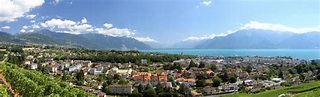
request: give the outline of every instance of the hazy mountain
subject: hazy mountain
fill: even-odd
[[[16,37],[26,43],[37,44],[58,45],[64,45],[77,47],[81,47],[89,49],[148,49],[152,48],[148,45],[132,38],[126,37],[114,37],[101,34],[94,33],[82,34],[75,35],[75,34],[53,32],[49,30],[40,30],[35,32],[27,33],[21,33],[14,36],[9,34],[9,35],[4,34],[0,33],[1,35],[0,39],[8,39],[6,38],[1,38],[4,37]]]
[[[99,34],[93,33],[90,33],[86,34],[82,34],[81,36],[86,38],[89,41],[95,44],[97,44],[97,47],[100,49],[118,49],[150,49],[152,48],[148,45],[133,38],[127,37],[115,37]]]
[[[320,33],[316,32],[312,32],[301,34],[297,34],[289,32],[279,32],[275,31],[265,30],[249,29],[251,30],[240,30],[234,33],[221,37],[216,37],[212,39],[207,40],[204,42],[194,47],[197,48],[202,48],[223,49],[267,49],[276,48],[274,49],[285,48],[291,49],[300,48],[320,48],[320,41],[319,36],[320,38]]]
[[[189,40],[185,41],[182,41],[177,43],[173,45],[173,48],[192,48],[198,45],[198,44],[202,44],[201,43],[205,42],[205,40]]]

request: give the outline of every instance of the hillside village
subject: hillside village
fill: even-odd
[[[13,51],[11,46],[10,49],[1,49],[0,52],[6,52],[4,56],[11,63],[16,64],[20,67],[27,69],[41,72],[53,78],[57,78],[69,83],[69,85],[80,87],[89,93],[104,97],[111,95],[142,96],[146,97],[161,96],[190,96],[195,97],[211,95],[233,94],[242,92],[249,93],[256,93],[284,87],[298,85],[304,82],[313,80],[320,79],[319,71],[320,69],[319,60],[305,60],[293,59],[289,57],[272,57],[250,56],[237,56],[233,57],[211,56],[192,56],[176,55],[176,57],[170,57],[164,58],[165,54],[153,53],[143,53],[135,51],[104,51],[87,50],[71,49],[51,47],[24,47],[18,52]],[[110,58],[99,57],[99,54],[109,54],[115,56]],[[131,57],[131,59],[122,57]],[[163,58],[165,59],[159,60],[157,60]]]

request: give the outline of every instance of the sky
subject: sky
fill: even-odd
[[[47,29],[58,32],[75,34],[88,33],[98,33],[118,37],[124,36],[134,38],[140,41],[158,43],[156,44],[171,45],[183,41],[193,41],[213,38],[217,36],[224,36],[242,29],[260,29],[286,31],[297,33],[302,33],[310,31],[320,31],[320,0],[0,0],[0,30],[14,34],[31,32],[42,29]]]

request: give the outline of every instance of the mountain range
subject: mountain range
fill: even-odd
[[[171,48],[184,48],[207,49],[320,49],[320,32],[311,32],[303,33],[299,34],[290,32],[284,32],[268,30],[252,29],[247,29],[245,30],[239,30],[226,36],[220,36],[205,40],[189,41],[184,41],[176,44]],[[107,49],[116,49],[129,50],[152,49],[150,45],[154,48],[161,47],[160,43],[147,43],[142,42],[130,37],[116,37],[95,33],[77,34],[61,33],[55,32],[48,30],[44,29],[38,31],[26,33],[21,33],[13,35],[6,32],[0,32],[0,43],[30,44],[36,44],[55,45],[77,47],[92,49],[104,50]]]
[[[37,31],[26,33],[21,33],[14,35],[4,32],[0,32],[0,41],[3,42],[11,43],[26,44],[36,44],[55,45],[68,46],[85,48],[90,49],[96,49],[100,50],[111,49],[120,49],[124,50],[135,49],[133,50],[142,49],[150,49],[152,48],[148,45],[133,38],[127,37],[116,37],[95,33],[77,34],[61,33],[55,32],[45,29]]]
[[[299,33],[286,32],[274,31],[270,30],[248,29],[246,30],[239,30],[233,33],[226,36],[221,36],[206,40],[202,43],[196,45],[194,48],[211,49],[319,49],[320,47],[320,33],[318,32],[310,32],[298,34]]]

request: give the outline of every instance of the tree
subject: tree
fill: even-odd
[[[230,76],[229,82],[231,83],[235,83],[237,80],[236,76],[232,76],[231,78]]]
[[[114,74],[113,79],[119,80],[121,77],[119,74]]]
[[[162,84],[158,83],[156,86],[156,90],[157,94],[165,92],[164,91],[165,86]]]
[[[247,72],[250,73],[252,72],[252,67],[251,66],[247,66],[246,69]]]
[[[81,70],[77,73],[76,77],[78,81],[78,84],[82,85],[84,82],[84,78],[85,80],[84,75],[84,74],[83,70]]]
[[[217,71],[217,69],[216,65],[212,64],[210,68],[212,71]]]
[[[118,83],[119,84],[127,84],[127,83],[124,79],[120,79]]]
[[[196,87],[204,87],[206,84],[206,80],[196,80]]]
[[[278,73],[279,78],[283,78],[283,73],[280,69],[279,71],[279,75]]]
[[[143,87],[141,83],[138,87],[138,90],[140,93],[144,92],[145,88],[144,85]]]
[[[227,82],[229,78],[229,76],[226,70],[224,70],[222,75],[218,76],[222,79],[223,82]]]
[[[142,97],[144,96],[140,93],[139,92],[137,89],[134,89],[132,93],[132,94],[129,95],[129,97]]]
[[[320,75],[319,73],[316,77],[319,81],[320,79]]]
[[[191,92],[191,90],[184,84],[180,84],[178,91],[180,93],[185,95],[189,95]]]
[[[213,81],[212,85],[214,86],[212,87],[217,87],[221,85],[219,84],[223,81],[218,77],[217,76],[213,77],[213,78],[212,82]]]
[[[190,69],[192,67],[197,67],[197,64],[192,60],[191,60],[187,69]]]
[[[303,66],[300,64],[298,65],[297,65],[294,67],[299,75],[301,73],[304,72]]]
[[[157,92],[152,88],[147,89],[145,92],[144,90],[143,96],[146,97],[157,97]]]
[[[112,93],[111,89],[107,86],[105,87],[104,87],[102,91],[108,94],[111,94]]]
[[[182,67],[180,63],[175,62],[173,65],[174,69],[182,70]]]
[[[201,61],[198,67],[199,68],[203,68],[207,65],[205,63]]]
[[[198,80],[207,79],[208,78],[206,74],[200,74],[196,76],[197,81]]]

